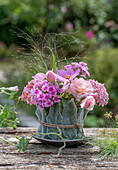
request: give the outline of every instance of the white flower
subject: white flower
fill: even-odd
[[[8,90],[13,91],[19,91],[18,86],[13,86],[15,87],[9,87]]]

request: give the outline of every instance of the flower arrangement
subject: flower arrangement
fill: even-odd
[[[69,99],[73,98],[74,99],[77,106],[89,110],[93,110],[94,106],[98,103],[102,106],[107,105],[109,97],[108,96],[108,92],[107,94],[106,89],[103,84],[96,82],[98,81],[92,80],[85,80],[86,76],[90,76],[88,69],[87,64],[83,62],[75,63],[75,62],[70,65],[66,65],[64,70],[57,70],[57,73],[52,72],[54,71],[49,71],[48,70],[46,74],[42,73],[39,73],[32,77],[34,78],[32,79],[24,89],[21,98],[25,100],[27,104],[34,105],[38,106],[41,111],[44,108],[52,106],[55,103],[60,103],[63,97],[64,98]]]
[[[83,136],[83,123],[89,111],[93,110],[94,106],[98,104],[102,107],[108,103],[109,96],[104,85],[96,81],[91,79],[87,79],[87,76],[90,77],[90,74],[88,70],[87,64],[83,62],[73,62],[72,64],[64,66],[66,68],[61,70],[57,69],[55,63],[53,63],[53,69],[46,72],[46,74],[42,73],[37,73],[33,78],[26,86],[23,90],[21,98],[31,105],[36,105],[37,107],[36,115],[37,115],[40,121],[40,125],[39,132],[49,132],[54,131],[55,133],[57,127],[62,128],[62,136],[66,139],[77,139]],[[48,136],[45,138],[58,140],[57,137]]]

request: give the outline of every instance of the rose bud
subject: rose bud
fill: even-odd
[[[52,71],[48,71],[46,74],[46,77],[48,81],[52,83],[53,82],[56,80],[56,76]]]
[[[93,96],[88,96],[82,101],[81,105],[80,103],[81,108],[84,108],[90,111],[91,110],[93,110],[95,104],[95,100]]]

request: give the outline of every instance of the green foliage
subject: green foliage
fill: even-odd
[[[55,135],[59,137],[60,137],[64,144],[62,144],[64,145],[60,147],[58,151],[58,154],[54,155],[54,157],[58,157],[62,151],[62,149],[66,147],[66,143],[64,139],[61,135],[62,133],[60,128],[57,128],[59,133],[49,132],[51,133],[34,133],[29,140],[26,136],[24,136],[20,138],[17,136],[16,137],[18,140],[17,144],[12,143],[6,140],[5,139],[0,137],[0,139],[10,144],[11,145],[16,146],[18,150],[18,152],[23,151],[24,153],[27,149],[29,143],[35,135],[52,135],[50,134]]]
[[[28,137],[23,136],[23,137],[19,139],[18,143],[16,145],[17,149],[18,147],[18,151],[19,153],[22,149],[23,152],[25,152],[28,146],[29,142],[30,141],[26,138]],[[18,140],[18,137],[17,138]]]
[[[27,1],[15,0],[0,0],[0,31],[1,29],[0,39],[8,45],[16,41],[24,43],[22,40],[17,38],[13,32],[15,32],[15,28],[17,27],[22,30],[26,32],[29,30],[34,31],[36,36],[38,34],[37,29],[39,33],[44,35],[49,32],[60,32],[80,30],[81,27],[84,31],[91,29],[96,33],[98,37],[102,37],[101,36],[104,32],[109,34],[109,30],[105,29],[104,26],[105,22],[109,20],[114,20],[118,25],[118,11],[117,13],[118,2],[115,0],[111,0],[107,1],[101,0],[98,1],[94,0],[67,0],[69,1],[63,0],[54,0],[56,1],[48,0],[34,0]],[[117,37],[117,33],[116,31],[112,38]],[[116,44],[118,41],[116,38],[114,40]],[[70,24],[70,28],[66,27]]]
[[[0,104],[0,127],[13,127],[13,129],[17,129],[16,128],[18,124],[19,126],[20,122],[17,116],[18,116],[18,112],[16,110],[16,106],[14,105],[9,106],[9,107],[5,104],[4,106]],[[14,95],[18,92],[16,91],[10,91],[9,88],[1,87],[0,90],[0,94],[4,93],[5,94],[9,95],[9,97],[10,95],[9,100],[13,99]]]
[[[107,138],[109,137],[99,140],[94,140],[92,143],[98,146],[99,146],[100,150],[97,156],[102,159],[106,158],[107,157],[118,158],[118,139],[114,138]]]
[[[17,51],[18,47],[14,44],[12,44],[8,47],[2,42],[0,40],[0,58],[1,62],[3,60],[8,60],[14,57],[17,53]]]
[[[20,122],[17,116],[18,114],[16,111],[16,110],[15,106],[8,107],[6,104],[5,106],[0,108],[0,127],[13,127],[13,129],[16,129],[17,125],[21,124],[20,123]]]
[[[118,101],[118,96],[117,98],[118,90],[118,56],[118,49],[114,48],[112,48],[109,46],[104,46],[103,48],[95,50],[91,50],[88,54],[88,64],[89,70],[91,74],[91,79],[94,79],[101,83],[104,83],[107,90],[108,91],[110,100],[109,101],[109,105],[107,106],[113,106],[117,105]]]
[[[105,120],[103,118],[99,117],[98,117],[95,115],[88,115],[86,118],[84,125],[86,127],[95,128],[101,126],[103,127],[105,124]]]
[[[114,116],[112,112],[110,111],[111,112],[106,112],[104,115],[107,120],[108,127],[110,127],[109,129],[107,128],[101,129],[99,132],[99,137],[98,139],[94,139],[90,142],[94,145],[97,146],[99,146],[99,152],[97,156],[99,158],[103,159],[107,157],[116,158],[118,158],[118,132],[116,128],[118,125],[118,115]]]

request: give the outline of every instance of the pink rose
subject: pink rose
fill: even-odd
[[[67,93],[71,92],[72,88],[71,87],[70,81],[68,79],[66,82],[65,80],[63,87],[62,88],[63,92],[67,92]]]
[[[46,77],[49,82],[54,82],[56,80],[56,76],[52,71],[48,71],[46,74]]]
[[[82,101],[81,105],[80,103],[81,108],[84,108],[90,111],[91,110],[93,110],[95,104],[95,100],[93,96],[88,96]]]
[[[91,83],[87,81],[82,78],[77,79],[79,78],[74,78],[76,79],[72,80],[72,94],[76,99],[78,101],[83,97],[85,97],[89,95],[91,95],[89,94],[93,92],[93,89]]]

